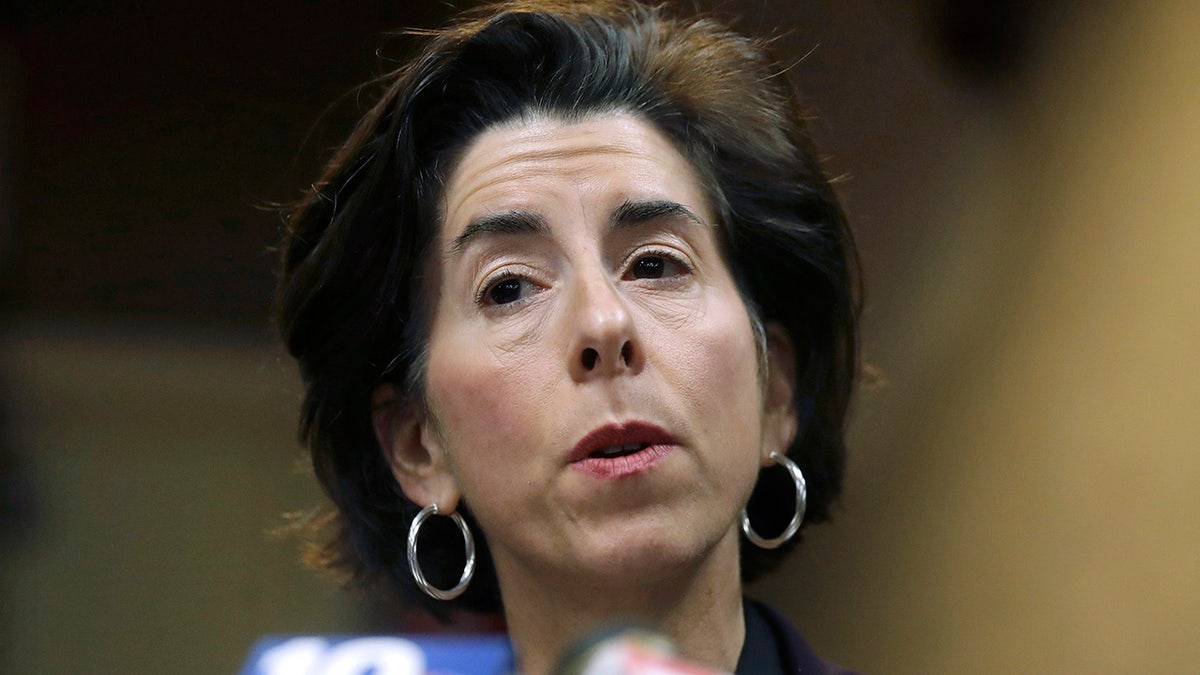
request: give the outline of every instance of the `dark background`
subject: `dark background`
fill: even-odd
[[[9,99],[18,102],[8,129],[16,145],[14,263],[5,289],[14,308],[207,321],[257,329],[272,287],[270,243],[280,222],[264,207],[294,199],[359,111],[351,87],[388,67],[375,52],[400,58],[407,44],[383,35],[400,27],[438,26],[452,5],[465,8],[470,2],[255,2],[48,2],[21,3],[8,17]],[[883,123],[916,135],[915,120],[901,108],[888,120],[870,120],[870,104],[855,97],[888,95],[878,87],[863,89],[862,79],[885,79],[870,54],[846,54],[828,29],[834,10],[819,3],[788,11],[787,4],[721,3],[721,12],[754,33],[782,35],[778,51],[789,59],[809,54],[794,73],[818,108],[853,112],[829,117],[833,125],[817,129],[836,146],[854,146],[854,137]],[[943,1],[882,4],[876,21],[912,21],[928,40],[925,66],[965,89],[999,86],[1020,64],[1033,11],[1021,3],[956,3]],[[844,65],[868,70],[855,79],[831,68],[834,58],[856,60]],[[841,152],[832,161],[843,172],[851,165]],[[320,114],[341,97],[349,97],[319,121]],[[904,85],[889,79],[888,89]]]

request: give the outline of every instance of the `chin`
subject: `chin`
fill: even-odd
[[[624,531],[606,536],[592,536],[586,544],[583,565],[589,577],[601,584],[624,587],[649,583],[660,584],[675,579],[686,579],[706,564],[713,561],[714,556],[731,555],[735,570],[737,557],[736,538],[733,546],[722,546],[727,537],[720,533],[707,537],[682,536],[687,528],[677,525],[672,528],[634,526],[623,527]]]

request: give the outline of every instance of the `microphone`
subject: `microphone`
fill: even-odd
[[[682,658],[670,640],[659,632],[634,624],[617,624],[591,633],[567,650],[552,671],[553,675],[719,675],[723,672]]]

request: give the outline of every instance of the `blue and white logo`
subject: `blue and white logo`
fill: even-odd
[[[500,636],[434,636],[405,638],[385,636],[344,637],[297,636],[261,638],[255,645],[241,675],[507,675],[512,669],[511,648],[507,639]]]

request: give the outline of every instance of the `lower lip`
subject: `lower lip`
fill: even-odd
[[[590,457],[571,463],[575,469],[591,476],[605,479],[620,478],[637,474],[648,470],[663,458],[676,449],[675,445],[664,444],[648,446],[641,451],[625,456],[605,458],[599,457]]]

